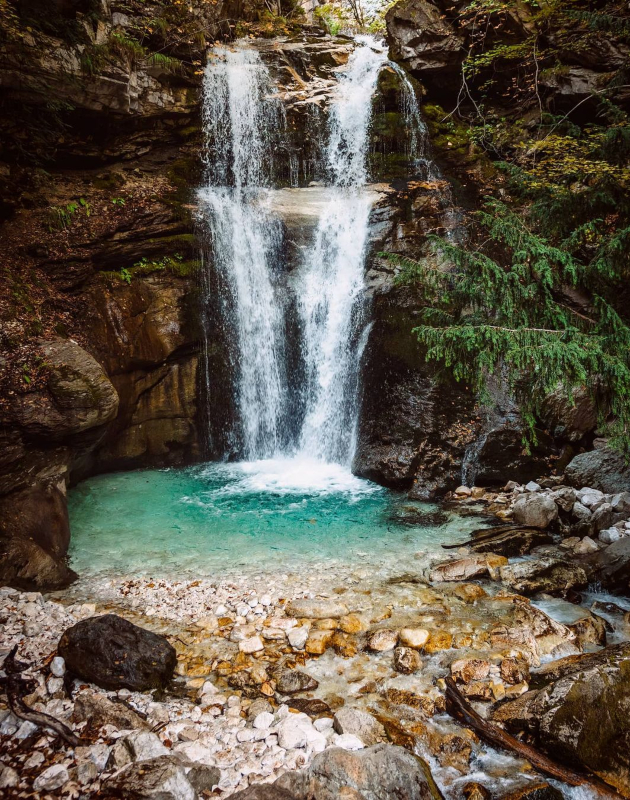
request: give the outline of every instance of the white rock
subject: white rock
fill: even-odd
[[[333,724],[333,719],[326,717],[321,718],[317,719],[313,722],[313,727],[318,731],[322,733],[332,730]]]
[[[531,492],[540,492],[541,490],[541,486],[537,483],[534,481],[530,481],[524,487],[526,491]]]
[[[312,727],[310,720],[306,715],[300,714],[292,714],[281,721],[277,728],[278,742],[281,747],[287,750],[306,747],[308,740],[309,742],[308,727],[317,733]]]
[[[303,650],[307,641],[309,632],[308,628],[305,626],[294,628],[288,632],[287,636],[289,643],[294,649]]]
[[[249,728],[245,728],[238,731],[236,736],[237,741],[241,743],[245,742],[249,742],[253,740],[255,735],[254,730]]]
[[[200,692],[200,696],[208,695],[212,695],[219,694],[219,690],[210,680],[206,680],[201,688]]]
[[[46,769],[38,776],[34,782],[33,787],[35,791],[53,791],[62,787],[69,779],[69,775],[66,767],[61,764],[56,764]]]
[[[402,628],[399,633],[399,639],[400,643],[409,647],[417,649],[422,648],[429,638],[429,631],[422,628]]]
[[[264,644],[260,636],[258,635],[245,639],[239,642],[239,650],[244,653],[249,654],[257,652],[264,650]]]
[[[156,734],[149,731],[136,731],[125,738],[125,742],[134,761],[143,761],[162,755],[166,755],[170,752],[164,745]]]
[[[363,742],[356,736],[352,734],[341,734],[333,737],[333,743],[337,746],[347,750],[356,750],[363,749],[365,746]]]
[[[214,610],[214,612],[217,617],[223,617],[227,615],[228,611],[227,607],[226,606],[221,604],[217,606]]]
[[[65,664],[65,660],[60,656],[56,656],[52,661],[50,667],[52,675],[58,678],[62,678],[65,674],[66,670]]]
[[[63,678],[52,677],[47,680],[47,686],[48,692],[52,695],[62,691],[64,683]]]
[[[91,761],[87,761],[77,765],[77,779],[80,785],[85,785],[91,783],[98,778],[98,770],[95,764]]]
[[[253,727],[256,729],[266,729],[270,728],[274,721],[274,717],[272,713],[266,712],[262,712],[256,716],[253,722]]]
[[[19,775],[15,770],[8,766],[0,767],[0,789],[17,787],[19,781]]]
[[[466,486],[461,485],[455,490],[455,494],[459,496],[470,496],[472,493],[472,489]],[[345,749],[349,749],[351,748],[347,748]]]
[[[578,500],[585,506],[589,508],[604,498],[604,493],[598,490],[585,487],[578,491],[577,494]]]
[[[267,607],[271,605],[272,603],[271,597],[267,594],[264,594],[260,599],[260,604],[263,606]]]
[[[606,544],[611,544],[621,538],[622,534],[620,532],[617,528],[608,528],[610,529],[605,529],[600,532],[598,537],[600,541]]]
[[[16,738],[21,739],[25,739],[30,736],[37,730],[38,726],[31,722],[27,721],[23,721],[15,734]]]

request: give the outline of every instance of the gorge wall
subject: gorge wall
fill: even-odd
[[[225,19],[247,19],[248,9],[200,3],[173,19],[159,3],[56,2],[44,15],[36,0],[17,4],[15,13],[4,19],[0,56],[2,99],[2,230],[0,457],[0,580],[24,586],[60,586],[74,577],[63,560],[70,540],[64,493],[69,484],[96,472],[190,463],[203,457],[222,457],[229,448],[220,435],[232,411],[225,383],[228,346],[219,316],[209,309],[207,351],[202,352],[200,257],[194,191],[201,181],[200,89],[207,45],[234,32]],[[474,458],[477,481],[489,484],[538,476],[567,439],[588,437],[596,422],[586,414],[556,440],[541,434],[539,450],[528,456],[523,450],[518,412],[497,388],[497,411],[490,417],[479,409],[470,393],[427,366],[412,331],[420,307],[412,289],[396,284],[394,268],[377,254],[388,251],[416,257],[425,251],[427,234],[459,231],[466,208],[476,203],[486,163],[442,144],[437,126],[431,127],[444,177],[410,181],[406,154],[399,140],[401,105],[399,77],[387,67],[379,79],[371,137],[370,170],[381,196],[371,214],[368,286],[374,319],[362,370],[362,410],[355,472],[427,499],[458,486],[466,459]],[[284,150],[273,153],[280,180],[307,184],[312,178],[312,153],[318,145],[317,113],[324,114],[336,69],[345,63],[353,46],[346,37],[333,38],[305,26],[260,44],[261,54],[276,81],[291,134]],[[393,54],[432,92],[454,92],[464,39],[448,30],[437,4],[416,0],[395,7],[389,26]],[[285,244],[289,255],[298,250],[309,224],[292,210],[286,216]],[[206,407],[200,359],[206,358],[215,393]],[[551,409],[549,427],[554,430],[567,408]]]

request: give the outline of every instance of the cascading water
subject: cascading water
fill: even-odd
[[[299,285],[299,311],[303,323],[306,370],[306,411],[299,446],[303,453],[328,461],[350,464],[353,454],[357,413],[358,368],[362,328],[365,324],[364,303],[364,262],[372,197],[365,189],[367,178],[366,162],[371,103],[380,69],[387,60],[386,51],[368,46],[356,48],[339,80],[336,96],[329,110],[329,138],[326,155],[326,164],[331,185],[328,202],[320,220],[313,247],[307,257]]]
[[[358,419],[359,365],[368,330],[364,270],[371,208],[376,194],[369,189],[367,164],[372,103],[380,71],[388,61],[385,49],[369,37],[359,37],[346,66],[338,72],[338,85],[328,109],[321,159],[317,172],[325,178],[312,241],[304,249],[290,282],[283,282],[284,265],[281,250],[282,224],[274,213],[273,171],[269,161],[275,145],[281,145],[286,126],[281,105],[274,97],[274,85],[259,53],[247,45],[215,49],[206,71],[204,86],[204,123],[206,135],[207,184],[200,195],[214,270],[220,278],[218,288],[225,325],[232,333],[234,391],[239,421],[236,452],[246,459],[295,458],[351,467]],[[400,77],[401,92],[414,150],[423,131],[415,97],[407,78],[394,66]],[[299,368],[289,369],[288,307],[296,308]]]
[[[283,122],[282,106],[268,96],[274,91],[269,74],[256,50],[217,48],[214,60],[206,71],[204,83],[204,124],[207,140],[206,158],[207,184],[200,194],[208,226],[214,263],[228,292],[224,299],[225,317],[229,317],[235,340],[233,349],[236,363],[236,397],[241,426],[242,452],[248,458],[272,456],[281,446],[286,381],[284,351],[284,322],[281,304],[278,299],[274,268],[279,244],[279,224],[265,212],[259,200],[269,182],[271,145]]]

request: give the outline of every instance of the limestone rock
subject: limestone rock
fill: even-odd
[[[385,728],[370,714],[358,709],[345,706],[336,712],[333,724],[334,730],[339,734],[351,734],[357,736],[365,746],[370,746],[386,740]]]
[[[569,589],[577,589],[584,588],[588,583],[588,576],[584,569],[577,564],[549,557],[518,562],[500,568],[500,580],[514,591],[527,596],[542,592],[556,596],[564,596]]]
[[[315,599],[297,599],[289,602],[285,608],[287,615],[299,618],[323,619],[330,618],[338,618],[346,616],[349,613],[346,605],[335,600]]]
[[[457,681],[467,684],[476,681],[484,680],[488,677],[490,669],[490,663],[482,659],[468,658],[459,659],[451,663],[450,668],[452,677]]]
[[[546,528],[558,517],[558,509],[556,504],[552,498],[538,493],[531,493],[520,498],[515,503],[513,509],[514,520],[520,524],[534,526],[540,528]]]
[[[367,637],[367,648],[375,652],[384,652],[395,649],[398,639],[398,633],[397,631],[385,628],[381,628],[370,632]]]
[[[197,800],[197,793],[188,779],[183,765],[174,756],[165,755],[130,765],[105,782],[104,788],[108,791],[132,800]]]
[[[434,582],[455,581],[464,581],[473,578],[490,576],[500,567],[508,563],[508,558],[490,553],[480,555],[474,555],[442,563],[433,568],[430,573],[430,580]]]
[[[421,628],[402,628],[399,633],[399,640],[402,645],[416,649],[421,649],[426,643],[430,635],[428,630]]]
[[[86,692],[81,692],[76,696],[73,715],[73,719],[78,722],[87,721],[94,727],[99,728],[105,725],[112,725],[120,730],[133,729],[148,729],[148,725],[142,717],[124,704],[113,702],[104,695],[100,694],[90,694]]]
[[[164,637],[141,628],[114,614],[84,619],[64,632],[58,646],[58,652],[65,660],[68,669],[79,677],[107,689],[125,688],[138,691],[165,686],[172,677],[176,664],[176,652]]]
[[[428,768],[421,759],[400,747],[384,744],[380,744],[357,751],[350,751],[334,747],[316,756],[307,770],[284,774],[274,785],[289,791],[294,798],[303,800],[313,796],[320,800],[337,800],[341,797],[366,798],[373,800],[385,800],[394,796],[400,800],[432,800],[433,796],[427,778]],[[248,800],[248,794],[236,794],[235,800]]]

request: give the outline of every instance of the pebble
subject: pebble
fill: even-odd
[[[300,627],[294,628],[288,632],[287,637],[291,647],[298,650],[304,650],[309,634],[309,629],[305,626]]]
[[[264,650],[264,643],[262,639],[259,635],[257,635],[243,640],[239,642],[239,650],[243,653],[250,654]]]

